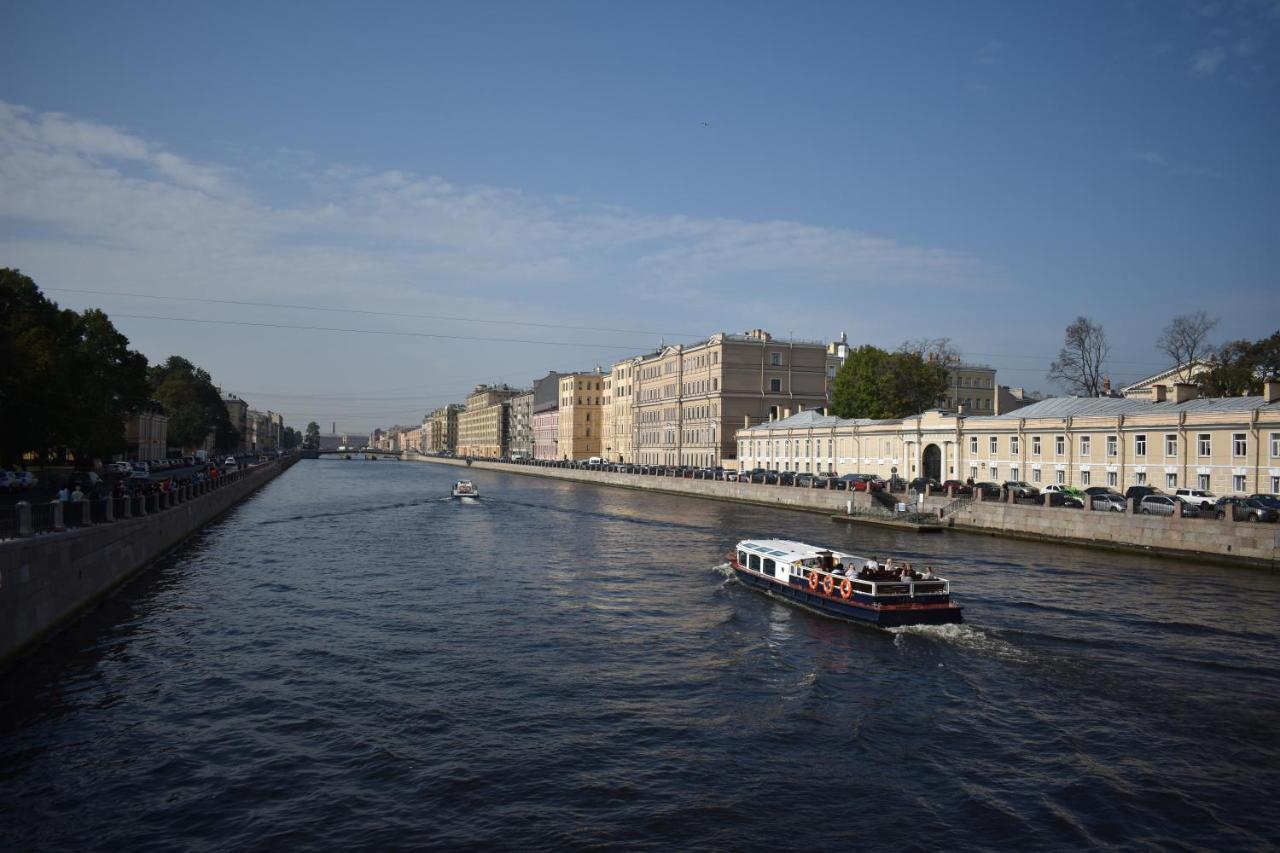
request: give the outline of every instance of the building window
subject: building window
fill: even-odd
[[[989,438],[989,451],[990,455],[996,455],[998,451],[998,437],[994,436]]]
[[[1244,457],[1247,453],[1247,441],[1246,434],[1242,433],[1235,433],[1233,436],[1233,456],[1238,457]]]
[[[999,481],[998,467],[993,465],[990,469],[990,476],[992,481]]]
[[[1270,434],[1270,454],[1272,458],[1280,458],[1280,432],[1275,432]],[[1275,493],[1274,488],[1271,493]]]
[[[1117,472],[1107,472],[1107,485],[1110,487],[1117,487]]]
[[[969,480],[976,480],[978,474],[978,470],[976,466],[971,466],[969,470]]]
[[[1245,475],[1233,475],[1233,492],[1238,493],[1243,493],[1246,488],[1246,479]]]
[[[1019,446],[1020,444],[1019,437],[1015,436],[1011,436],[1009,440],[1010,446],[1010,452],[1011,456],[1017,456],[1019,453]]]
[[[1066,437],[1063,435],[1057,435],[1055,438],[1055,454],[1060,457],[1065,455],[1065,451]]]
[[[770,385],[770,391],[774,393],[781,392],[781,379],[777,378],[769,379]]]
[[[770,355],[770,362],[771,366],[781,366],[781,353],[777,352],[772,352]]]
[[[1061,470],[1056,470],[1056,483],[1060,485],[1065,484],[1065,471]]]
[[[1086,457],[1090,456],[1091,436],[1080,436],[1080,454],[1082,457]]]
[[[1135,485],[1145,485],[1147,482],[1147,476],[1145,472],[1139,472],[1135,474]]]
[[[1273,495],[1280,494],[1280,476],[1272,476],[1270,479],[1270,493]]]
[[[970,453],[974,455],[978,453],[978,436],[970,436]]]
[[[1147,447],[1147,440],[1145,434],[1139,434],[1135,436],[1135,456],[1142,457],[1146,457]]]
[[[1032,483],[1041,483],[1041,470],[1037,468],[1032,470]]]
[[[1177,475],[1173,473],[1166,473],[1166,489],[1170,491],[1176,490],[1177,486]]]
[[[1202,433],[1197,436],[1198,455],[1201,457],[1207,457],[1211,456],[1211,434],[1207,433]]]
[[[1178,439],[1177,434],[1165,434],[1165,456],[1168,458],[1176,457],[1178,453],[1177,441]]]
[[[1017,467],[1011,467],[1010,472],[1010,481],[1020,481],[1020,469]]]
[[[1037,457],[1041,455],[1041,436],[1032,436],[1032,455]]]
[[[1210,490],[1210,475],[1204,474],[1199,474],[1197,478],[1197,488],[1204,491]]]
[[[1117,436],[1111,435],[1106,437],[1106,453],[1107,457],[1115,457],[1118,455],[1117,440]]]
[[[1086,486],[1090,485],[1091,481],[1091,472],[1087,471],[1082,471],[1080,475],[1081,483],[1082,485]]]

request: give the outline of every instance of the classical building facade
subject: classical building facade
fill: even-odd
[[[1050,397],[1007,415],[967,416],[941,410],[892,421],[844,420],[807,412],[738,430],[739,468],[869,474],[1000,482],[1020,479],[1036,485],[1107,486],[1122,491],[1133,485],[1151,485],[1167,491],[1185,487],[1205,489],[1221,494],[1280,493],[1280,381],[1267,382],[1262,396],[1199,399],[1194,385],[1178,384],[1172,396],[1155,389],[1152,399]]]
[[[509,455],[513,458],[531,458],[533,454],[533,414],[558,406],[559,380],[562,374],[551,372],[544,377],[534,381],[532,390],[512,398],[510,412],[510,440]]]
[[[639,364],[647,356],[635,356],[615,363],[605,381],[603,446],[601,456],[612,462],[624,462],[633,460],[634,402],[635,373]]]
[[[821,342],[779,341],[760,329],[740,335],[718,333],[701,343],[671,346],[635,361],[630,387],[632,429],[631,460],[638,463],[713,466],[735,457],[737,448],[733,432],[747,419],[752,423],[776,417],[783,411],[826,406],[827,345]]]
[[[152,400],[138,412],[125,421],[125,431],[128,450],[128,458],[138,460],[164,459],[168,456],[167,439],[167,427],[168,417],[164,406],[157,401]]]
[[[248,437],[249,431],[248,414],[249,408],[247,402],[233,395],[224,395],[223,402],[226,407],[231,425],[237,430],[239,437],[239,443],[236,449],[236,454],[243,454],[248,453]]]
[[[952,361],[945,364],[948,380],[948,386],[943,398],[939,400],[939,406],[951,411],[974,415],[991,415],[997,413],[997,400],[996,371],[991,366]]]
[[[506,385],[499,386],[477,385],[466,401],[465,410],[458,414],[457,454],[461,456],[496,457],[507,456],[509,448],[509,411],[511,399],[524,392],[519,389],[514,389]]]
[[[456,451],[458,439],[458,418],[463,407],[457,404],[447,404],[436,409],[426,417],[429,424],[426,451],[431,453],[452,452]]]
[[[603,448],[605,383],[608,378],[602,371],[588,373],[573,373],[561,375],[559,379],[558,418],[559,437],[558,450],[561,459],[582,460],[600,456]]]
[[[552,408],[533,414],[533,429],[534,433],[533,448],[534,458],[539,460],[554,461],[560,459],[559,450],[559,408]]]

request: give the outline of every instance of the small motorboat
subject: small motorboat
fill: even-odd
[[[934,574],[931,567],[920,573],[907,562],[864,557],[789,540],[758,539],[740,542],[728,558],[737,578],[750,587],[805,608],[843,620],[869,623],[884,627],[958,623],[962,621],[962,608],[951,600],[949,581]]]
[[[469,480],[460,480],[455,482],[451,492],[451,498],[479,498],[479,493],[478,488]]]

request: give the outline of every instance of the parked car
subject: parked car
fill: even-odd
[[[1145,497],[1140,501],[1138,511],[1141,514],[1169,516],[1176,514],[1178,501],[1166,494],[1153,494]],[[1197,505],[1183,503],[1183,514],[1188,517],[1198,515],[1200,510]]]
[[[1276,522],[1280,515],[1280,511],[1268,506],[1259,499],[1229,496],[1221,498],[1215,504],[1215,518],[1223,519],[1229,508],[1232,512],[1234,519],[1238,521],[1259,522]]]
[[[975,494],[981,494],[983,498],[994,498],[999,499],[1002,494],[1002,490],[999,484],[992,482],[977,482],[973,487]]]
[[[15,472],[6,469],[0,471],[0,489],[7,492],[16,488],[17,478]]]
[[[943,482],[942,487],[945,492],[949,487],[952,491],[952,494],[958,496],[969,495],[973,495],[973,488],[967,484],[958,480],[948,480]]]
[[[1084,501],[1077,497],[1064,491],[1054,491],[1045,493],[1050,507],[1076,508],[1084,508]]]
[[[1250,495],[1250,498],[1260,501],[1265,506],[1275,509],[1280,510],[1280,496],[1259,493]]]
[[[813,474],[803,473],[797,476],[795,480],[795,484],[797,487],[808,488],[813,488],[815,483]]]
[[[132,470],[132,466],[128,462],[120,461],[110,463],[107,467],[107,470],[115,473],[128,475]]]
[[[1030,484],[1023,481],[1007,481],[1002,485],[1007,491],[1012,492],[1015,498],[1035,498],[1039,497],[1040,492],[1038,488]]]
[[[15,473],[15,487],[20,490],[26,490],[38,485],[38,477],[27,471],[19,471]]]
[[[1217,502],[1217,497],[1208,491],[1196,489],[1182,488],[1176,490],[1173,497],[1185,504],[1193,505],[1202,510],[1210,510],[1214,508]]]
[[[1125,492],[1124,497],[1128,500],[1132,500],[1136,498],[1140,500],[1148,495],[1157,494],[1155,495],[1163,494],[1163,491],[1153,486],[1145,485],[1130,486]]]
[[[936,491],[941,490],[941,483],[936,479],[929,477],[918,477],[911,480],[909,484],[909,488],[917,492],[923,492],[928,486]]]
[[[1090,495],[1089,500],[1091,509],[1100,511],[1125,512],[1128,505],[1124,497],[1116,493],[1108,491]]]

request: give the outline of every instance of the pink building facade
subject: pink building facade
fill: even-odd
[[[533,455],[536,460],[556,460],[560,458],[558,454],[559,440],[559,408],[533,414]]]

